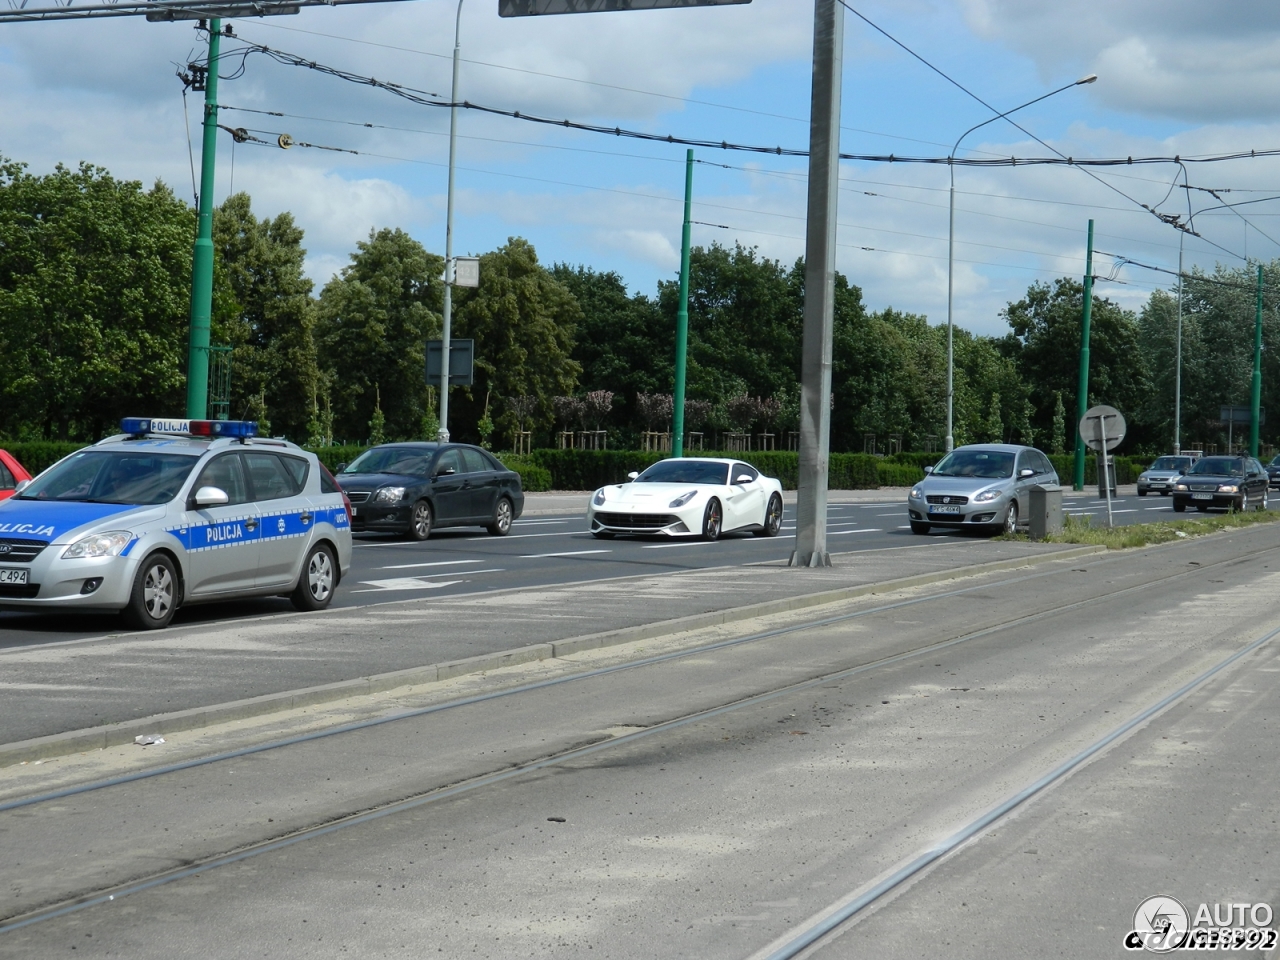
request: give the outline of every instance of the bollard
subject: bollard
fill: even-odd
[[[1029,487],[1029,533],[1032,540],[1043,540],[1048,534],[1061,532],[1063,526],[1062,487],[1055,484],[1038,484]]]

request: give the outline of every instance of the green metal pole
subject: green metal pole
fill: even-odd
[[[693,149],[688,149],[686,159],[686,175],[681,260],[679,305],[677,315],[673,408],[672,457],[683,456],[687,341],[688,333],[688,311],[690,260],[691,214],[694,156]]]
[[[1090,331],[1093,281],[1092,264],[1094,221],[1090,218],[1088,225],[1086,272],[1084,282],[1081,343],[1078,382],[1077,423],[1082,420],[1088,408],[1088,388],[1090,345]],[[1077,429],[1074,463],[1073,489],[1077,491],[1083,490],[1086,448],[1083,438]]]
[[[187,378],[187,394],[186,415],[188,419],[205,419],[207,412],[211,306],[214,256],[212,238],[213,204],[217,129],[217,76],[220,47],[221,20],[214,18],[210,26],[208,69],[206,83],[202,151],[201,183],[198,201],[197,235],[193,251]]]
[[[1259,435],[1261,388],[1262,317],[1263,313],[1263,265],[1259,263],[1257,273],[1257,292],[1256,297],[1254,362],[1252,379],[1251,404],[1250,455],[1257,458],[1259,448]]]

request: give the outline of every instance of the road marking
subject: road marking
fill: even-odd
[[[551,558],[609,553],[613,550],[605,549],[597,549],[593,550],[589,550],[549,553],[534,555],[526,555],[519,557],[522,559],[532,559]]]
[[[829,536],[833,536],[874,532],[884,532],[884,529],[864,528],[863,529],[836,531],[829,532]],[[909,525],[906,527],[899,527],[899,529],[909,529]]]
[[[549,524],[553,524],[566,523],[571,522],[567,519],[522,519],[516,522],[519,526],[538,524],[544,525]]]
[[[415,578],[394,578],[388,579],[360,582],[370,588],[363,590],[353,590],[352,593],[362,593],[369,592],[437,589],[464,582],[460,580],[431,582]]]
[[[390,570],[442,566],[448,565],[471,564],[476,564],[486,562],[485,560],[477,559],[471,560],[461,560],[429,562],[386,566],[375,568],[381,570]]]
[[[463,538],[460,542],[479,540],[491,541],[500,540],[508,540],[539,537],[562,536],[571,536],[578,533],[586,533],[585,529],[577,531],[562,531],[547,533],[519,534],[509,535],[502,538],[495,538],[491,535],[487,536],[476,536]]]
[[[707,546],[711,545],[712,541],[695,540],[691,539],[687,541],[663,544],[656,544],[643,546],[642,549],[662,549],[687,546]]]

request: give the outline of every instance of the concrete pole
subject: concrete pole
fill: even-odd
[[[437,438],[441,442],[448,442],[451,436],[448,427],[451,336],[452,288],[454,279],[453,246],[454,185],[455,179],[456,130],[460,52],[460,18],[463,0],[459,0],[455,19],[455,45],[453,53],[448,170],[447,187],[445,266],[442,319],[442,368],[440,388],[439,428]]]
[[[815,0],[814,41],[808,193],[804,319],[802,354],[798,492],[796,543],[790,559],[791,566],[821,567],[830,565],[827,543],[827,495],[829,448],[832,349],[844,14],[840,0]]]
[[[193,248],[187,377],[186,413],[187,419],[205,419],[207,409],[211,308],[214,262],[212,231],[218,108],[218,62],[220,51],[221,19],[214,18],[210,21],[208,67],[206,80],[202,148],[201,182],[198,203],[197,235]]]

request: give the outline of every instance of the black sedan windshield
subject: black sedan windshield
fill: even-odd
[[[1206,457],[1199,460],[1188,473],[1192,475],[1237,476],[1244,474],[1244,459],[1233,457]]]
[[[415,476],[427,476],[430,462],[436,451],[436,447],[424,445],[420,447],[376,447],[367,451],[342,470],[342,475],[383,473]]]
[[[199,458],[194,456],[152,453],[143,451],[98,451],[88,450],[71,455],[34,481],[20,494],[19,499],[96,502],[142,505],[167,503],[175,497]]]
[[[675,459],[658,462],[639,475],[636,482],[689,483],[696,484],[726,484],[728,476],[728,464],[692,460]]]
[[[1014,453],[1005,451],[979,450],[955,450],[941,461],[933,471],[931,476],[972,477],[986,479],[997,479],[1011,477],[1013,472]]]

